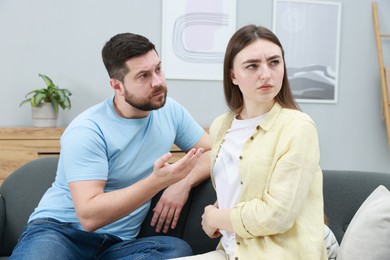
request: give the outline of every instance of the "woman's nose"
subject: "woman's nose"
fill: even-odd
[[[269,69],[267,66],[260,66],[259,72],[259,76],[261,80],[266,81],[270,79],[271,77]]]

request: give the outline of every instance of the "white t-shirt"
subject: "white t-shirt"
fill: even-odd
[[[213,173],[216,186],[217,199],[219,208],[233,208],[237,203],[239,198],[240,190],[239,156],[245,143],[255,131],[256,127],[265,119],[266,113],[264,115],[254,118],[243,120],[234,119],[231,127],[226,134],[214,166]],[[229,232],[224,230],[220,230],[222,235],[221,242],[227,254],[233,254],[236,241],[234,232]]]

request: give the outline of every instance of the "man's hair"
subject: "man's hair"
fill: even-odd
[[[243,106],[243,96],[239,88],[235,86],[231,79],[231,70],[233,67],[233,62],[236,55],[247,46],[259,39],[263,39],[271,42],[280,47],[284,65],[284,75],[281,89],[275,98],[276,101],[284,108],[299,109],[299,108],[293,97],[292,91],[288,79],[283,47],[275,34],[267,28],[251,24],[243,27],[234,34],[229,41],[225,54],[223,73],[224,71],[223,81],[225,97],[228,107],[235,112],[240,112]]]
[[[115,78],[123,82],[124,76],[129,72],[129,68],[126,65],[126,63],[129,59],[143,55],[147,53],[152,50],[156,51],[155,45],[151,42],[145,37],[141,35],[130,33],[122,33],[114,36],[108,41],[107,41],[102,50],[102,54],[103,62],[105,66],[110,78]]]

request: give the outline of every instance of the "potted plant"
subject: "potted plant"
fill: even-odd
[[[43,74],[38,74],[44,81],[46,85],[46,88],[36,89],[26,94],[26,99],[21,102],[20,105],[21,106],[26,103],[30,103],[32,111],[33,126],[38,127],[56,127],[57,123],[59,108],[66,109],[71,109],[71,101],[69,97],[72,93],[67,89],[62,89],[55,85],[51,79],[47,76]]]

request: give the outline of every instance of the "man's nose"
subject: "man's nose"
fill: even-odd
[[[163,78],[162,76],[155,73],[154,72],[152,79],[151,85],[152,87],[161,86],[163,83]]]

